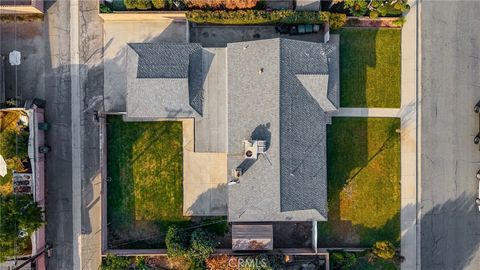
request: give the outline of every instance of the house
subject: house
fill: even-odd
[[[199,203],[200,207],[195,207],[195,201],[186,197],[199,195],[184,192],[184,201],[194,202],[190,205],[184,205],[184,212],[189,209],[189,215],[228,215],[228,221],[243,226],[233,230],[239,232],[239,249],[245,249],[245,229],[261,222],[263,227],[250,230],[262,236],[271,235],[271,230],[263,225],[275,222],[309,222],[324,221],[328,219],[326,165],[326,129],[339,105],[339,60],[338,37],[334,36],[328,43],[317,43],[279,38],[227,44],[227,48],[204,48],[198,44],[151,43],[129,44],[127,50],[127,73],[126,116],[129,120],[152,119],[194,119],[194,151],[200,153],[225,153],[225,167],[215,166],[206,170],[221,170],[225,176],[215,193],[210,192],[206,202]],[[184,189],[189,189],[189,185],[195,185],[195,189],[199,189],[199,181],[184,180]],[[272,247],[271,243],[263,241],[266,247]],[[212,187],[208,186],[203,191],[211,191]]]

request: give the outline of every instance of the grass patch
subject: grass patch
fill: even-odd
[[[118,226],[132,226],[135,221],[147,221],[168,222],[185,220],[182,214],[183,199],[182,182],[182,164],[183,160],[182,149],[182,122],[124,122],[121,116],[113,116],[107,118],[108,148],[108,165],[107,169],[109,178],[108,187],[108,221]]]
[[[173,121],[157,122],[124,122],[121,116],[108,116],[107,121],[107,161],[108,187],[107,198],[108,240],[110,248],[165,248],[164,238],[169,226],[174,225],[185,230],[193,230],[200,227],[222,236],[229,230],[225,217],[209,218],[192,218],[183,216],[183,144],[182,123]]]
[[[328,189],[329,221],[319,223],[319,246],[324,247],[331,247],[338,246],[343,247],[354,246],[371,247],[376,241],[387,240],[398,246],[400,242],[400,135],[397,131],[400,127],[400,120],[392,118],[333,118],[332,125],[328,127],[328,144],[327,148],[328,162]]]
[[[340,85],[341,107],[367,107],[390,108],[399,108],[401,101],[401,29],[384,29],[378,28],[372,29],[350,28],[343,28],[337,32],[340,36]]]

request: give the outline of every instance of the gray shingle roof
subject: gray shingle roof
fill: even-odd
[[[198,44],[151,43],[135,43],[128,46],[132,49],[127,51],[127,61],[129,65],[128,80],[127,84],[130,86],[127,90],[127,113],[132,117],[192,117],[198,114],[203,115],[202,62],[202,47]],[[182,85],[179,89],[178,81],[183,81]],[[136,77],[131,76],[136,73]]]
[[[240,179],[240,184],[231,186],[229,190],[229,221],[286,221],[327,220],[326,153],[326,126],[330,121],[330,114],[338,105],[338,81],[338,74],[330,74],[339,70],[331,67],[339,63],[337,49],[334,44],[323,44],[284,39],[273,39],[269,40],[228,44],[228,146],[229,154],[228,166],[230,170],[240,167],[244,168],[244,174]],[[252,135],[259,126],[267,126],[270,133],[266,157],[261,156],[254,162],[244,162],[242,139],[254,139]]]

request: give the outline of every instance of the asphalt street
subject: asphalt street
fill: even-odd
[[[47,269],[97,269],[101,259],[99,226],[100,216],[98,165],[98,126],[93,116],[95,110],[101,110],[103,102],[99,97],[103,91],[103,66],[102,62],[103,44],[101,20],[98,15],[97,2],[93,0],[79,1],[78,23],[70,21],[70,1],[56,0],[45,0],[45,18],[28,21],[3,21],[0,25],[0,53],[7,56],[14,48],[22,53],[22,64],[18,68],[16,77],[14,69],[6,62],[6,95],[8,99],[17,96],[22,100],[35,97],[47,100],[45,114],[50,126],[46,139],[52,150],[46,157],[46,195],[47,243],[53,247],[50,257],[47,261]],[[81,163],[81,189],[77,192],[81,196],[80,205],[73,205],[72,190],[72,121],[80,123],[79,135],[82,139],[80,156],[85,158]],[[71,55],[71,26],[77,27],[80,42],[78,45],[79,59],[78,65],[81,97],[72,99],[80,104],[80,112],[72,120]],[[73,222],[77,222],[82,238],[74,239]],[[81,220],[74,220],[73,209],[77,209],[81,215]],[[75,266],[73,258],[76,256],[81,257]]]
[[[480,1],[432,1],[424,0],[422,4],[421,27],[422,48],[421,97],[421,199],[422,203],[421,236],[421,261],[422,269],[448,270],[459,269],[480,270],[480,213],[475,204],[475,199],[478,195],[478,184],[474,174],[480,169],[480,152],[478,146],[474,145],[473,139],[479,128],[479,116],[474,114],[473,106],[480,98],[480,16]]]

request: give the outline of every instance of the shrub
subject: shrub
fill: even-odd
[[[376,258],[378,258],[386,260],[391,260],[395,258],[396,252],[394,245],[391,242],[387,241],[377,241],[374,245],[371,250],[371,254]]]
[[[328,16],[329,22],[329,27],[334,30],[339,29],[344,26],[347,20],[347,18],[346,14],[336,13],[329,13],[329,18]]]
[[[111,5],[112,10],[117,11],[125,11],[127,9],[125,5],[124,0],[113,0],[112,4]]]
[[[240,25],[263,24],[321,24],[327,22],[329,14],[328,12],[310,12],[306,11],[302,12],[298,12],[291,10],[278,10],[270,12],[258,10],[248,10],[226,11],[202,11],[196,10],[194,11],[190,11],[186,13],[187,19],[192,22],[202,24],[206,23],[213,24]]]
[[[170,228],[169,226],[165,239],[165,243],[167,248],[167,252],[169,257],[174,257],[181,256],[185,255],[188,245],[188,238],[186,234],[178,229],[176,226],[171,226]]]
[[[152,4],[151,0],[124,0],[124,2],[126,9],[132,10],[136,9],[141,10],[147,10],[152,8]]]
[[[331,253],[330,252],[331,265],[332,269],[337,270],[349,269],[353,267],[356,264],[357,260],[355,254],[347,252],[341,251],[335,251]]]
[[[166,5],[165,0],[152,0],[152,5],[157,9],[161,9],[165,8]]]
[[[379,13],[376,11],[371,11],[369,15],[370,18],[373,19],[377,19],[379,17]]]
[[[190,243],[190,247],[187,254],[196,267],[204,268],[205,261],[215,250],[216,243],[213,235],[203,230],[197,229],[192,233]]]
[[[100,267],[101,270],[112,270],[127,269],[130,267],[131,263],[130,259],[128,257],[118,256],[111,254],[107,254],[106,258],[102,261],[102,265]]]
[[[248,9],[256,7],[259,1],[260,0],[186,0],[185,5],[190,9],[211,9],[215,10],[222,9],[226,8],[231,10],[236,9]]]
[[[100,7],[100,13],[112,13],[112,11],[109,7],[104,4],[100,4],[99,9]]]
[[[345,0],[344,3],[344,7],[348,9],[353,16],[364,16],[367,11],[367,2],[364,0]]]

